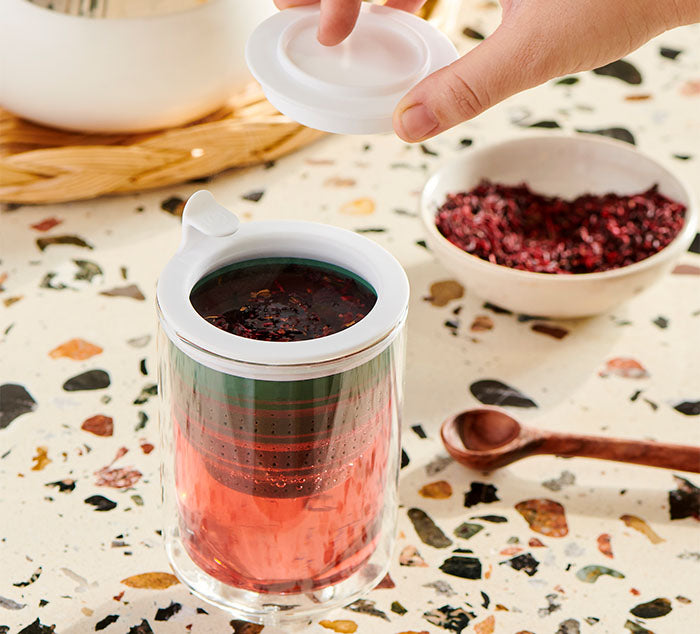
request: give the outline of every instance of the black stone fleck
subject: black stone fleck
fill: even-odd
[[[135,398],[133,402],[134,405],[139,405],[144,403],[148,401],[151,396],[157,395],[158,391],[157,384],[148,384],[143,387],[138,397]]]
[[[182,606],[181,604],[173,601],[171,601],[170,605],[166,608],[159,608],[156,613],[155,617],[155,621],[166,621],[181,610]]]
[[[700,415],[700,400],[696,401],[686,401],[679,403],[674,406],[674,409],[680,413],[690,416],[695,416]]]
[[[464,148],[469,147],[473,145],[473,140],[469,138],[464,138],[460,140],[460,147]]]
[[[366,614],[380,618],[387,621],[390,621],[389,617],[381,610],[375,607],[375,602],[367,599],[359,599],[345,607],[347,609],[354,612]]]
[[[391,605],[391,611],[399,615],[403,615],[407,613],[408,611],[407,609],[402,606],[402,604],[397,601],[393,601]]]
[[[143,619],[140,624],[136,625],[129,629],[128,634],[154,634],[149,623],[146,619]]]
[[[463,608],[455,607],[449,605],[445,605],[437,609],[425,612],[423,615],[426,620],[432,624],[439,626],[445,629],[460,633],[463,629],[467,627],[471,619],[475,618],[475,614],[471,612],[467,612]]]
[[[439,156],[439,153],[429,148],[426,144],[422,143],[419,146],[423,154],[430,156]]]
[[[414,243],[417,245],[426,249],[428,249],[427,244],[425,241],[426,240],[418,240]]]
[[[47,272],[39,284],[39,288],[54,290],[64,290],[70,288],[65,283],[60,283],[54,284],[53,280],[58,274],[55,272]]]
[[[37,403],[25,387],[19,384],[8,383],[0,386],[0,430],[8,427],[15,419],[24,414],[34,411],[37,407]]]
[[[401,208],[395,208],[394,207],[393,212],[398,215],[410,217],[416,217],[419,215],[415,212],[409,211],[405,209]]]
[[[669,59],[674,60],[684,51],[667,47],[660,47],[659,52],[661,56]]]
[[[73,262],[78,268],[74,275],[74,280],[92,282],[92,279],[98,275],[103,276],[103,271],[99,265],[92,261],[79,259],[74,259]]]
[[[697,253],[700,254],[700,233],[697,233],[688,249],[689,252]]]
[[[41,575],[43,569],[40,565],[37,570],[32,574],[30,578],[26,581],[17,582],[12,584],[15,587],[26,587],[32,584],[38,580]]]
[[[490,310],[497,314],[513,315],[512,311],[509,310],[496,305],[490,302],[485,302],[482,307],[486,309]]]
[[[556,634],[580,634],[580,624],[576,619],[571,618],[564,621],[559,624],[559,628],[557,629]]]
[[[647,398],[642,399],[651,407],[653,411],[659,410],[658,409],[658,404],[651,400]]]
[[[642,390],[636,390],[632,395],[630,398],[631,403],[632,402],[635,402],[641,394],[642,392]]]
[[[485,36],[478,31],[469,27],[464,27],[462,31],[463,35],[470,38],[478,40],[484,40]]]
[[[482,568],[480,560],[474,557],[454,556],[448,558],[438,567],[446,574],[462,578],[471,579],[481,579]]]
[[[507,564],[516,570],[522,570],[529,576],[535,576],[539,562],[529,553],[523,553],[525,554],[518,555],[504,562],[500,562],[500,565]]]
[[[166,199],[161,202],[161,209],[166,212],[176,216],[181,216],[185,205],[185,201],[181,198],[177,196],[173,196]]]
[[[419,438],[423,439],[427,438],[427,436],[422,426],[423,425],[418,424],[417,425],[413,425],[411,428],[416,434]]]
[[[242,199],[254,202],[259,202],[265,194],[265,190],[255,190],[245,194],[241,196]]]
[[[526,127],[533,128],[556,129],[560,129],[561,125],[557,122],[553,120],[541,120]]]
[[[36,239],[36,243],[39,249],[43,252],[49,245],[71,245],[92,250],[95,248],[80,237],[75,235],[62,235],[60,236],[53,236],[38,238]]]
[[[204,609],[200,607],[199,606],[196,610],[196,613],[199,614],[203,614],[208,615],[209,613]]]
[[[139,419],[135,426],[134,431],[139,431],[145,427],[149,419],[148,415],[142,411],[138,412]]]
[[[115,614],[110,614],[95,624],[95,631],[99,631],[104,629],[119,619],[119,615]]]
[[[95,507],[95,511],[108,511],[116,508],[117,504],[113,501],[101,495],[94,495],[85,499],[84,502],[91,505]]]
[[[657,598],[653,600],[645,603],[638,604],[629,611],[634,615],[640,618],[658,618],[666,615],[672,611],[671,602],[666,598]]]
[[[482,601],[483,599],[482,606],[484,609],[488,609],[490,603],[490,599],[488,595],[483,591],[481,591]]]
[[[109,374],[105,371],[100,369],[90,370],[75,376],[67,380],[63,385],[63,389],[70,392],[75,391],[82,391],[102,389],[109,387],[111,382]]]
[[[465,493],[464,500],[464,506],[469,508],[480,503],[490,503],[501,500],[497,495],[497,489],[494,485],[480,482],[472,482],[469,491]]]
[[[475,516],[470,519],[479,519],[491,523],[505,523],[508,521],[506,517],[497,515],[484,515],[480,516]]]
[[[483,525],[467,522],[463,522],[454,530],[454,534],[458,537],[465,539],[469,539],[475,535],[483,529]]]
[[[485,379],[474,382],[470,386],[470,391],[475,398],[484,404],[528,408],[537,407],[537,404],[531,399],[512,387],[500,381],[493,379]]]
[[[622,141],[635,145],[637,144],[634,136],[627,128],[621,127],[609,127],[611,128],[591,129],[590,130],[584,129],[577,129],[576,131],[580,133],[590,134],[594,134],[616,139]]]
[[[688,480],[679,476],[673,476],[677,489],[670,491],[668,495],[670,518],[672,520],[683,519],[689,517],[693,517],[700,520],[700,489]]]
[[[662,329],[665,329],[669,326],[669,322],[668,318],[662,316],[658,316],[655,320],[654,318],[653,323],[657,326]]]
[[[363,228],[357,229],[354,231],[359,234],[372,233],[384,233],[388,230],[386,228],[378,227],[371,227],[367,228]]]
[[[408,510],[408,516],[412,523],[421,541],[436,548],[445,548],[449,546],[453,543],[423,510],[416,508],[412,508]]]
[[[140,360],[139,367],[141,374],[145,376],[148,375],[148,372],[146,364],[146,360],[145,358]]]
[[[630,63],[624,60],[620,59],[593,70],[594,73],[601,76],[607,76],[614,77],[632,85],[638,85],[642,83],[642,76],[638,69]]]
[[[42,624],[38,618],[23,629],[19,630],[17,634],[53,634],[55,630],[55,625],[47,626]]]
[[[684,161],[690,160],[692,157],[691,155],[677,154],[672,154],[673,158]]]
[[[408,455],[405,451],[406,450],[402,449],[401,458],[401,463],[400,468],[402,469],[406,467],[410,463],[410,459]]]
[[[555,85],[573,85],[579,82],[580,80],[578,77],[574,76],[568,76],[555,81]]]
[[[654,634],[654,633],[642,626],[630,620],[627,620],[624,625],[625,629],[629,630],[633,634]]]

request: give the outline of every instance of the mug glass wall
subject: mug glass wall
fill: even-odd
[[[399,434],[404,358],[404,316],[390,333],[368,349],[342,358],[290,369],[288,380],[266,380],[259,364],[232,362],[225,372],[226,361],[212,352],[197,350],[174,334],[161,314],[159,337],[163,491],[166,514],[165,538],[167,553],[176,572],[195,594],[248,620],[267,624],[303,618],[349,603],[379,583],[388,568],[395,536],[400,445]]]

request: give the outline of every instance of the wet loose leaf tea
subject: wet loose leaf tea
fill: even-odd
[[[575,274],[599,272],[618,268],[643,260],[664,248],[677,236],[684,224],[685,206],[660,194],[656,187],[631,195],[608,193],[601,195],[586,194],[570,201],[533,192],[526,184],[511,186],[484,181],[470,191],[448,194],[447,199],[437,211],[435,223],[441,234],[453,244],[468,253],[495,264],[526,271],[554,274]]]
[[[206,277],[195,286],[190,298],[194,309],[210,323],[220,329],[238,336],[264,341],[285,342],[309,340],[334,334],[352,326],[364,318],[376,303],[376,294],[366,282],[348,271],[322,262],[288,258],[267,258],[233,264]]]

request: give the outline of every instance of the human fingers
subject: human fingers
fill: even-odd
[[[319,42],[326,46],[333,46],[338,44],[344,40],[352,31],[359,15],[362,0],[321,0],[321,15],[319,27],[318,38]]]

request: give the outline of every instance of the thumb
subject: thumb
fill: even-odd
[[[462,58],[427,77],[402,98],[394,112],[393,122],[396,133],[405,141],[414,142],[429,138],[463,121],[471,119],[502,100],[520,91],[533,86],[546,79],[533,61],[530,48],[533,41],[518,36],[510,29],[501,25],[494,33]]]

